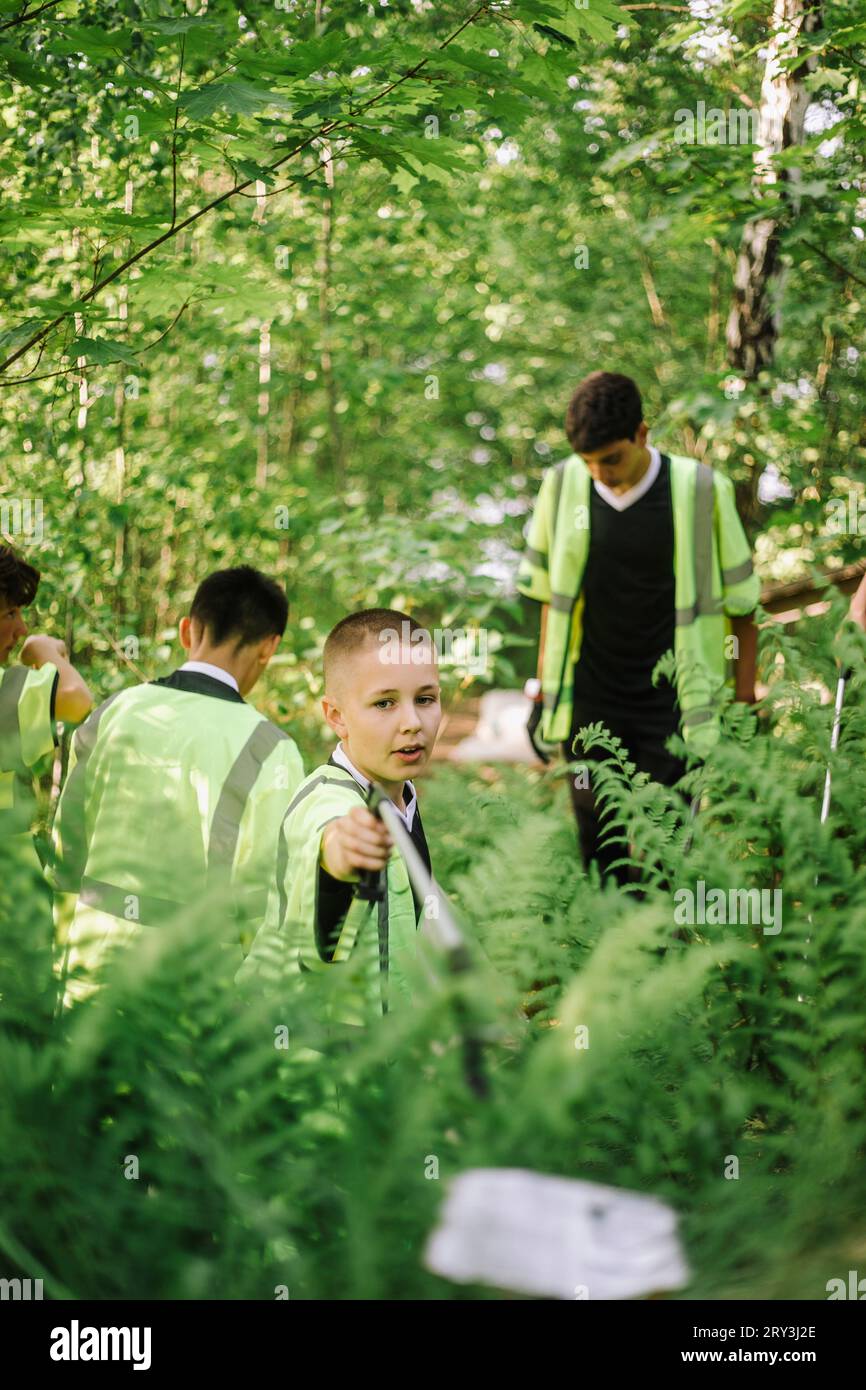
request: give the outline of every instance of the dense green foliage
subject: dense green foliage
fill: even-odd
[[[559,775],[523,771],[439,769],[424,787],[425,817],[438,876],[453,894],[474,945],[477,968],[456,987],[425,999],[403,1024],[386,1019],[353,1048],[323,1043],[315,1023],[317,995],[284,980],[276,992],[238,993],[220,941],[220,914],[215,904],[118,960],[99,996],[32,1036],[33,998],[42,989],[37,914],[29,921],[22,886],[0,875],[4,991],[0,1045],[0,1242],[5,1266],[45,1280],[46,1295],[270,1298],[284,1285],[292,1297],[455,1297],[449,1285],[422,1270],[420,1256],[448,1178],[475,1165],[525,1166],[658,1194],[678,1210],[693,1275],[691,1297],[825,1297],[826,1280],[843,1275],[862,1251],[866,1126],[862,1103],[866,1006],[866,830],[866,717],[862,707],[863,645],[833,771],[833,813],[826,827],[817,823],[830,713],[806,678],[833,679],[827,628],[823,641],[782,641],[787,665],[773,686],[771,720],[760,729],[753,713],[732,709],[726,739],[701,774],[705,802],[691,841],[675,794],[614,771],[608,792],[645,863],[643,890],[602,889],[577,867],[573,829]],[[779,934],[733,923],[675,929],[674,894],[702,880],[716,888],[781,888],[783,911]],[[466,1086],[460,1028],[484,1036],[490,1095],[481,1101]]]
[[[2,214],[0,496],[43,499],[46,570],[42,607],[106,690],[165,668],[178,615],[204,569],[253,555],[285,579],[292,606],[284,663],[271,687],[272,709],[302,720],[319,674],[307,665],[323,634],[347,609],[379,601],[410,608],[432,626],[486,626],[505,643],[495,678],[526,671],[522,634],[535,619],[510,588],[523,524],[544,466],[567,451],[561,421],[575,381],[597,366],[626,371],[641,383],[654,440],[725,467],[736,479],[764,575],[787,578],[813,561],[853,559],[859,538],[827,528],[827,500],[861,490],[863,265],[862,26],[856,1],[826,5],[824,27],[807,41],[815,66],[804,79],[815,113],[803,144],[775,162],[800,173],[796,206],[752,186],[753,143],[677,144],[678,109],[757,110],[770,6],[720,2],[714,26],[669,10],[532,0],[473,5],[463,0],[260,4],[66,0],[31,21],[17,22],[19,0],[0,0],[0,168],[7,190]],[[748,383],[727,366],[724,335],[737,251],[746,221],[763,209],[781,221],[781,277],[774,288],[781,327],[774,364]],[[756,487],[767,463],[790,482],[793,497],[759,504]],[[57,319],[56,326],[23,357],[10,358]]]
[[[533,662],[538,614],[512,588],[524,523],[544,467],[567,452],[561,421],[575,382],[601,366],[639,381],[654,442],[704,459],[733,476],[763,578],[783,580],[858,557],[863,499],[864,126],[861,93],[866,37],[859,0],[823,4],[823,26],[780,55],[813,102],[804,141],[773,160],[778,184],[755,188],[753,143],[677,143],[679,109],[758,110],[772,5],[719,0],[710,23],[674,7],[540,0],[241,1],[63,0],[45,6],[0,0],[0,392],[0,504],[40,503],[41,535],[7,531],[46,572],[34,625],[60,634],[99,696],[173,665],[177,622],[206,570],[249,559],[286,582],[290,627],[255,701],[294,735],[311,767],[320,749],[321,636],[350,608],[392,603],[432,626],[486,628],[496,660],[488,678],[513,683]],[[834,682],[835,611],[791,640],[769,629],[762,650],[773,706],[765,727],[732,708],[725,741],[699,781],[704,806],[690,836],[681,799],[612,768],[606,790],[643,862],[643,892],[603,891],[578,868],[574,829],[560,772],[439,767],[422,792],[435,867],[476,943],[477,973],[350,1051],[320,1046],[315,1001],[298,982],[272,997],[240,994],[222,944],[218,902],[117,962],[98,998],[59,1018],[45,899],[20,867],[0,863],[0,1252],[4,1274],[44,1278],[46,1297],[275,1297],[454,1297],[454,1289],[423,1271],[419,1257],[448,1177],[477,1164],[524,1165],[660,1194],[679,1211],[694,1277],[687,1296],[817,1297],[863,1255],[866,854],[862,643],[835,769],[830,825],[817,824],[830,715],[817,690]],[[744,229],[760,213],[779,223],[775,357],[751,380],[733,371],[724,335]],[[674,928],[674,894],[699,884],[783,893],[782,931],[724,924]],[[485,1035],[491,1095],[482,1102],[466,1086],[461,1030]],[[791,496],[757,492],[771,464]],[[842,500],[855,525],[830,526],[828,503]]]

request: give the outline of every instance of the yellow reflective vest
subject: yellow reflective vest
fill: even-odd
[[[283,816],[303,776],[302,760],[292,739],[231,690],[225,698],[154,682],[116,693],[94,710],[74,735],[67,778],[53,826],[54,857],[49,876],[56,893],[77,895],[66,937],[67,1002],[85,997],[108,949],[151,929],[163,929],[180,916],[206,904],[215,926],[240,960],[263,920]]]
[[[56,666],[48,662],[37,669],[16,665],[5,668],[0,674],[0,832],[9,851],[26,860],[42,874],[41,865],[30,833],[36,810],[32,789],[32,778],[41,761],[52,753],[55,745],[53,699],[58,673]]]
[[[327,824],[365,802],[365,790],[347,770],[331,762],[319,767],[303,781],[286,813],[280,838],[275,886],[270,896],[266,919],[237,977],[240,984],[258,978],[273,982],[287,975],[340,973],[339,992],[325,1002],[323,995],[322,1017],[325,1021],[360,1026],[383,1013],[411,1007],[413,970],[417,952],[417,918],[407,867],[396,850],[388,861],[385,899],[377,903],[354,898],[340,927],[337,942],[323,943],[317,930],[317,902],[322,834]]]
[[[706,756],[719,737],[718,704],[723,687],[734,680],[729,641],[731,617],[751,614],[761,599],[747,539],[737,512],[732,481],[705,464],[684,456],[669,455],[674,533],[675,604],[675,649],[678,697],[685,741],[696,754]],[[517,579],[518,591],[549,605],[542,673],[543,712],[540,736],[550,743],[569,739],[572,725],[574,669],[581,649],[583,604],[582,581],[589,553],[592,478],[581,456],[574,454],[547,470],[542,481]]]

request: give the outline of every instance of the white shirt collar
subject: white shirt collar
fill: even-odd
[[[240,694],[237,679],[224,669],[207,662],[193,661],[187,661],[178,669],[182,671],[190,671],[207,675],[232,687]]]
[[[370,785],[370,781],[355,767],[344,750],[342,743],[338,743],[332,754],[334,761],[347,770],[366,790]],[[411,832],[417,800],[417,796],[413,784],[407,780],[403,787],[408,787],[410,794],[404,812],[392,802],[395,810],[404,822],[409,832]]]
[[[661,465],[661,458],[660,451],[654,446],[649,446],[650,458],[650,463],[645,474],[636,485],[623,494],[618,494],[602,483],[594,480],[594,487],[597,493],[614,509],[621,512],[631,506],[647,493],[658,477]]]

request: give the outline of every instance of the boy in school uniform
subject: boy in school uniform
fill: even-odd
[[[21,611],[33,602],[40,582],[40,573],[7,545],[0,545],[0,831],[5,851],[20,863],[27,863],[42,877],[42,868],[31,831],[36,809],[32,786],[33,774],[56,747],[55,720],[77,724],[86,717],[94,701],[86,683],[68,660],[63,641],[43,634],[28,635],[28,626]],[[24,638],[17,664],[9,664],[16,645]]]
[[[366,808],[365,801],[372,779],[388,794],[429,871],[430,859],[413,782],[406,779],[427,767],[441,720],[440,692],[435,649],[427,631],[401,611],[374,608],[347,616],[331,632],[324,646],[324,718],[340,740],[327,762],[313,771],[299,787],[284,817],[277,859],[276,885],[270,896],[267,919],[237,979],[277,971],[327,973],[339,968],[351,985],[340,1003],[340,1022],[357,1024],[409,1004],[419,916],[424,905],[416,897],[405,865],[382,822]],[[386,870],[384,897],[376,903],[355,898],[362,872]]]

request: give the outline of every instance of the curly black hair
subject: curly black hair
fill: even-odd
[[[0,543],[0,599],[9,604],[22,608],[33,602],[40,582],[40,572],[16,553],[11,547]]]
[[[637,430],[643,419],[642,403],[638,387],[632,379],[624,375],[599,370],[590,374],[579,383],[568,406],[565,427],[567,436],[574,451],[578,453],[592,453],[610,443],[624,439],[634,440]]]

